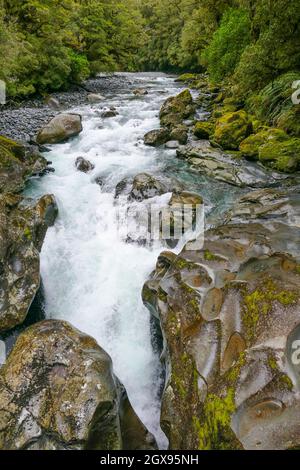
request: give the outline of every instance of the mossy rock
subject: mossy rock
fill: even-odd
[[[183,122],[183,120],[193,116],[195,111],[195,107],[193,103],[193,99],[190,91],[187,89],[182,92],[176,96],[168,98],[163,105],[160,112],[160,117],[161,125],[167,127],[176,127]]]
[[[243,156],[249,159],[258,160],[260,147],[270,142],[283,142],[289,139],[288,135],[280,129],[272,128],[267,128],[257,133],[258,134],[251,135],[241,142],[240,146],[240,150]]]
[[[283,142],[273,141],[266,144],[259,148],[259,159],[263,164],[272,168],[278,171],[286,173],[291,173],[300,169],[300,139],[296,138],[291,138],[288,140]]]
[[[200,139],[209,139],[210,137],[214,132],[214,124],[208,121],[200,121],[196,123],[193,131],[195,136],[199,138]]]
[[[297,137],[300,137],[300,105],[298,105],[280,115],[276,122],[276,125],[281,128],[287,133]]]
[[[242,110],[243,111],[231,112],[227,113],[217,120],[216,127],[213,140],[218,144],[225,150],[238,150],[241,142],[252,133],[252,124],[246,112]]]
[[[11,153],[14,157],[21,159],[25,159],[25,146],[20,143],[14,141],[6,137],[2,136],[0,136],[0,149],[4,149]]]
[[[181,75],[174,81],[179,82],[185,82],[183,83],[191,82],[199,79],[199,75],[191,73],[186,73]]]

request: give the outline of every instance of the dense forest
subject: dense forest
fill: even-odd
[[[293,123],[295,117],[288,114],[298,112],[294,106],[291,112],[290,99],[293,82],[299,78],[300,60],[300,9],[298,0],[194,0],[40,0],[1,0],[0,19],[1,63],[0,78],[6,82],[9,96],[18,98],[37,93],[43,94],[68,87],[102,71],[128,71],[151,70],[182,72],[209,72],[211,82],[227,84],[236,101],[246,102],[250,108],[259,109],[261,114],[269,113],[259,118],[281,119],[283,108],[288,110],[283,119]]]

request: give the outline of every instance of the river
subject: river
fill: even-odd
[[[71,109],[83,115],[83,132],[76,138],[66,143],[52,146],[46,156],[51,162],[56,172],[31,181],[26,192],[32,198],[47,193],[55,194],[59,208],[59,216],[54,227],[49,230],[41,254],[41,271],[45,294],[46,317],[67,320],[82,331],[93,336],[112,357],[115,372],[125,386],[133,406],[144,423],[155,435],[161,448],[167,448],[167,441],[159,426],[160,404],[160,393],[162,385],[162,371],[159,358],[152,349],[149,313],[142,303],[141,290],[144,282],[155,265],[157,257],[163,248],[159,243],[151,247],[127,243],[120,235],[119,226],[115,217],[117,208],[114,194],[116,186],[123,178],[143,172],[162,175],[166,178],[177,178],[187,189],[200,192],[205,199],[207,212],[222,213],[236,197],[238,190],[197,176],[184,163],[177,159],[175,151],[162,148],[157,149],[145,146],[142,139],[146,132],[159,126],[159,109],[166,98],[179,92],[181,88],[170,75],[150,74],[125,74],[128,84],[124,89],[105,93],[105,102],[95,105],[85,105]],[[96,166],[90,174],[79,173],[74,164],[78,156],[83,156]],[[115,106],[119,116],[102,120],[100,108]],[[147,88],[149,94],[137,99],[131,91],[138,87]],[[101,179],[101,187],[94,182],[97,177]]]

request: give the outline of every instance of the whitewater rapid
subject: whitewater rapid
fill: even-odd
[[[47,193],[55,194],[59,209],[59,216],[54,227],[49,230],[41,254],[41,272],[45,294],[45,309],[47,317],[66,320],[82,331],[93,336],[112,357],[115,372],[126,388],[133,407],[144,423],[156,437],[161,448],[167,448],[167,441],[159,426],[160,404],[159,393],[161,389],[161,364],[151,345],[149,313],[142,303],[141,292],[143,284],[154,267],[162,246],[151,248],[126,243],[120,236],[115,216],[116,212],[114,193],[116,185],[124,178],[144,171],[157,173],[165,164],[164,158],[170,158],[175,153],[165,150],[158,150],[144,146],[142,138],[146,132],[159,126],[158,114],[162,101],[179,90],[173,78],[161,75],[148,74],[134,77],[135,86],[148,87],[149,94],[142,98],[135,98],[130,87],[118,94],[108,95],[102,104],[88,105],[72,110],[80,113],[83,118],[83,132],[76,138],[66,143],[52,146],[46,156],[56,171],[41,179],[33,180],[27,192],[32,197]],[[95,164],[95,169],[89,174],[80,173],[75,167],[75,161],[80,155]],[[101,107],[116,106],[119,116],[108,119],[101,119]],[[101,179],[102,187],[95,183],[96,177]]]

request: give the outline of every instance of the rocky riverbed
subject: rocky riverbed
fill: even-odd
[[[298,174],[287,175],[258,161],[241,159],[235,151],[221,148],[220,141],[230,134],[227,127],[234,121],[234,130],[246,140],[254,129],[248,117],[242,116],[229,122],[214,125],[206,119],[211,116],[214,93],[208,88],[190,91],[172,77],[160,74],[117,74],[86,82],[83,89],[48,97],[48,105],[38,100],[19,107],[12,105],[0,113],[1,134],[0,143],[0,331],[10,354],[0,373],[0,403],[4,404],[1,417],[0,448],[57,449],[152,449],[156,447],[175,449],[285,449],[299,447],[299,371],[291,359],[291,342],[297,335],[299,316],[300,249],[298,240],[300,188]],[[178,238],[154,239],[147,218],[136,220],[136,214],[148,214],[153,205],[171,213],[172,231],[186,204],[192,208],[191,224],[195,229],[197,209],[204,209],[206,221],[203,245],[188,244],[189,229]],[[211,135],[216,125],[218,142]],[[23,141],[14,144],[9,138]],[[47,398],[51,390],[51,407]]]

